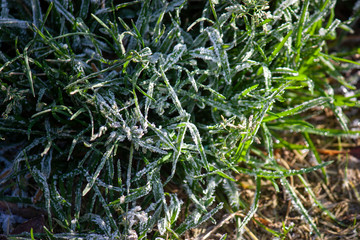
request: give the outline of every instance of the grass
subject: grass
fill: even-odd
[[[356,67],[360,63],[349,58],[354,50],[332,52],[328,42],[336,40],[340,29],[351,30],[350,26],[360,16],[359,8],[354,10],[353,17],[343,23],[334,16],[335,1],[223,1],[135,1],[123,2],[82,0],[78,1],[3,1],[0,22],[1,41],[0,72],[2,111],[0,130],[3,146],[16,146],[16,152],[11,160],[1,157],[0,200],[13,203],[31,204],[46,211],[45,233],[30,233],[38,238],[61,239],[80,238],[117,239],[181,239],[191,231],[209,223],[216,224],[217,213],[228,213],[235,221],[235,235],[229,237],[240,239],[249,229],[247,225],[255,220],[264,192],[270,187],[278,193],[284,192],[314,236],[323,237],[303,199],[309,193],[317,208],[328,214],[334,223],[343,224],[316,198],[305,176],[317,170],[324,185],[329,184],[327,169],[334,161],[324,161],[319,154],[316,139],[337,138],[341,141],[359,138],[360,131],[349,128],[350,120],[346,113],[359,107],[359,92],[351,81],[343,77],[343,72]],[[308,150],[314,154],[316,164],[299,166],[291,170],[278,160],[275,153],[280,149],[287,151]],[[325,111],[333,112],[335,125],[318,129],[314,119]],[[298,226],[284,225],[281,231],[262,226],[269,236],[285,239]],[[252,179],[253,196],[249,199],[241,195],[244,189],[238,177]],[[294,177],[299,180],[308,193],[303,193],[294,187]],[[353,92],[353,96],[344,96],[336,90],[340,88]],[[288,140],[290,134],[302,137],[302,143]]]

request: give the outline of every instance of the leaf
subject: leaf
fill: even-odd
[[[118,199],[109,203],[110,206],[115,205],[126,203],[130,203],[135,201],[140,198],[147,195],[151,192],[152,188],[150,183],[149,181],[146,185],[139,187],[135,189],[130,189],[129,194],[123,197],[120,197],[120,199]]]
[[[178,235],[182,235],[183,234],[188,230],[194,228],[198,226],[202,223],[206,221],[212,217],[215,213],[221,209],[222,209],[223,205],[222,203],[221,203],[216,206],[216,207],[206,214],[202,216],[196,221],[193,215],[189,215],[184,221],[175,231]]]
[[[281,178],[281,183],[291,198],[292,199],[292,203],[296,210],[298,210],[308,223],[313,231],[320,237],[321,235],[316,225],[313,220],[304,207],[299,198],[296,194],[293,188],[285,178]]]
[[[66,9],[63,4],[58,1],[60,0],[52,0],[52,2],[54,2],[55,7],[57,11],[71,23],[73,23],[75,21],[75,17],[68,11]]]
[[[194,142],[200,154],[203,165],[205,168],[205,169],[209,170],[210,169],[210,165],[209,167],[208,163],[204,148],[202,144],[200,134],[198,130],[194,124],[188,122],[187,124],[188,128],[189,129],[192,136]]]
[[[330,162],[325,162],[315,166],[298,170],[284,170],[282,171],[278,170],[274,171],[263,169],[248,169],[244,168],[236,167],[236,169],[239,173],[243,173],[248,175],[253,176],[264,178],[279,178],[297,175],[311,172],[322,168],[332,163],[332,161],[328,161]]]
[[[33,17],[33,23],[36,27],[40,28],[42,23],[41,24],[42,18],[42,11],[40,7],[40,3],[39,0],[31,0],[32,13]]]
[[[231,75],[230,66],[227,53],[224,47],[223,46],[223,41],[218,30],[215,29],[211,27],[206,28],[209,38],[212,43],[214,47],[214,50],[216,55],[219,60],[219,64],[221,65],[223,72],[223,74],[225,81],[228,85],[231,84]]]
[[[82,193],[82,196],[84,196],[90,191],[99,175],[104,166],[106,162],[110,157],[113,152],[114,148],[114,145],[112,145],[104,154],[100,161],[100,163],[97,168],[94,174],[91,178],[87,185],[85,187]]]
[[[0,26],[3,27],[14,28],[18,28],[27,29],[29,23],[26,21],[16,19],[8,18],[0,18]]]
[[[91,0],[82,0],[81,3],[80,11],[79,16],[80,18],[85,19],[86,19],[87,16],[89,11],[90,1]]]
[[[167,56],[164,64],[163,65],[163,69],[164,73],[169,70],[169,69],[173,67],[173,65],[177,63],[180,59],[185,51],[187,50],[186,45],[180,43],[176,45],[175,46],[172,52],[172,53]]]
[[[317,150],[308,133],[306,132],[304,132],[303,135],[309,146],[309,148],[313,153],[315,157],[317,162],[320,164],[324,163],[323,162]],[[327,174],[325,168],[322,168],[321,170],[323,175],[325,184],[329,183],[328,182],[328,179]]]
[[[254,199],[249,211],[245,217],[243,219],[237,229],[238,230],[236,231],[241,233],[245,230],[243,230],[247,224],[254,215],[257,209],[261,191],[260,192],[261,184],[261,178],[257,177],[256,180],[256,187]]]
[[[170,212],[169,217],[169,221],[171,225],[175,223],[175,222],[178,218],[181,210],[181,207],[183,203],[182,201],[178,199],[178,197],[174,194],[170,194],[170,204],[168,208]]]
[[[266,122],[274,120],[288,116],[298,114],[307,110],[313,107],[318,106],[324,105],[324,103],[327,103],[331,101],[331,98],[325,97],[318,97],[320,98],[313,99],[303,103],[297,106],[281,112],[280,113],[276,113],[276,115],[266,116],[263,121]]]
[[[301,53],[302,41],[301,41],[303,37],[303,29],[305,21],[305,19],[308,13],[309,2],[310,2],[309,0],[305,0],[302,7],[301,11],[301,15],[300,20],[297,26],[297,32],[295,46],[297,53],[296,60],[294,61],[298,62],[300,58]]]
[[[166,76],[166,75],[162,67],[160,65],[160,72],[163,79],[169,92],[174,104],[181,116],[186,116],[186,112],[184,110],[181,105],[181,103],[177,95]]]
[[[272,73],[271,72],[267,66],[263,65],[262,67],[263,73],[265,79],[265,83],[266,89],[270,89],[269,88],[271,84]]]
[[[273,60],[277,55],[283,47],[290,37],[292,35],[293,31],[294,30],[290,30],[284,38],[283,38],[281,42],[277,44],[274,50],[271,54],[271,55],[268,59],[268,64],[272,62]]]
[[[30,45],[30,42],[25,49],[24,52],[25,69],[26,73],[29,83],[30,87],[33,97],[35,97],[34,83],[33,79],[32,74],[29,63],[29,58],[27,52],[27,50]]]

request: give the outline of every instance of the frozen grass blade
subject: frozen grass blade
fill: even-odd
[[[40,3],[39,0],[32,0],[31,3],[33,18],[33,24],[39,28],[42,24],[42,11],[40,7]]]
[[[274,115],[268,116],[264,118],[264,122],[272,121],[273,120],[291,115],[292,116],[298,114],[307,110],[313,107],[318,106],[324,105],[324,104],[329,102],[331,99],[332,98],[321,97],[316,99],[315,99],[302,103],[302,104],[288,110],[283,111]]]
[[[231,84],[230,67],[227,53],[225,49],[224,44],[220,35],[219,31],[213,28],[207,28],[206,30],[208,34],[209,38],[212,43],[213,44],[215,53],[219,61],[218,63],[221,64],[222,70],[223,70],[223,74],[225,81],[227,84]]]
[[[90,191],[99,175],[105,164],[109,159],[114,149],[114,145],[108,149],[101,159],[99,164],[93,176],[88,184],[87,184],[82,193],[82,196],[84,196]]]
[[[321,169],[326,166],[331,164],[333,162],[325,162],[318,165],[311,167],[298,170],[278,170],[274,171],[265,169],[246,169],[244,168],[236,167],[237,172],[246,174],[250,176],[255,176],[263,178],[273,179],[280,178],[297,175],[307,173],[309,173],[316,170]],[[211,174],[211,171],[210,173],[207,174]]]
[[[163,79],[165,83],[167,88],[168,88],[169,92],[174,104],[181,116],[185,116],[186,114],[186,113],[183,108],[182,109],[181,103],[176,93],[173,88],[170,84],[162,67],[160,65],[160,72],[161,76]]]
[[[306,187],[307,191],[314,201],[317,206],[328,216],[335,222],[340,225],[345,225],[337,219],[335,215],[328,210],[316,197],[314,193],[311,188],[307,182],[301,175],[297,175],[297,176],[301,181],[305,187]]]
[[[249,150],[251,145],[254,140],[255,136],[266,113],[270,107],[272,103],[272,100],[270,100],[266,103],[265,103],[261,111],[258,116],[254,119],[250,118],[249,121],[249,129],[246,135],[243,136],[240,143],[237,148],[233,162],[246,161]]]
[[[0,18],[0,26],[3,27],[16,28],[20,28],[24,29],[28,28],[28,24],[30,24],[26,21],[18,20],[19,19],[5,18]]]
[[[321,236],[321,235],[316,225],[313,220],[304,207],[299,198],[296,194],[293,188],[285,178],[281,178],[281,183],[285,189],[286,192],[288,193],[292,200],[292,203],[294,206],[301,214],[305,219],[310,226],[313,232],[314,231],[320,238]]]
[[[199,132],[195,125],[191,123],[187,123],[188,128],[192,136],[194,142],[200,154],[203,165],[205,168],[205,169],[209,171],[210,170],[204,148],[202,144]]]
[[[274,59],[280,51],[284,46],[285,44],[288,40],[292,34],[293,32],[293,30],[290,30],[287,34],[282,40],[282,41],[275,46],[274,50],[268,59],[268,64],[270,64]]]
[[[71,23],[73,23],[75,21],[75,17],[68,11],[66,9],[63,4],[58,1],[60,0],[54,0],[51,2],[54,2],[54,5],[57,10],[62,16],[66,18],[66,20],[70,22]]]
[[[166,185],[173,177],[175,173],[177,165],[177,163],[181,154],[182,149],[183,145],[184,138],[186,133],[187,127],[188,124],[184,123],[186,124],[179,124],[178,126],[179,130],[177,138],[177,147],[176,151],[173,156],[174,156],[172,162],[172,167],[171,174],[165,182],[164,185]]]
[[[187,49],[186,50],[186,45],[182,44],[177,44],[174,48],[172,53],[168,55],[164,64],[163,69],[164,72],[168,71],[169,69],[173,67],[173,65],[177,63],[179,61],[183,54]]]
[[[316,148],[308,133],[306,132],[304,132],[303,135],[309,146],[309,148],[313,153],[315,157],[317,162],[320,164],[322,164],[322,161]],[[322,168],[321,170],[323,175],[325,184],[329,183],[328,182],[328,177],[325,168]]]
[[[359,104],[355,84],[343,75],[359,64],[342,52],[335,52],[328,40],[337,39],[338,29],[351,22],[338,21],[333,7],[336,1],[329,0],[324,2],[283,0],[273,2],[259,1],[244,1],[240,4],[230,1],[210,0],[204,4],[181,0],[172,1],[152,0],[124,2],[114,5],[109,1],[48,1],[49,8],[44,14],[42,1],[33,0],[26,4],[16,4],[3,0],[0,20],[1,46],[4,50],[0,51],[0,95],[3,112],[0,122],[0,138],[17,142],[21,151],[11,163],[12,172],[1,178],[0,194],[7,193],[9,184],[29,182],[31,186],[44,192],[44,197],[39,199],[38,207],[43,207],[49,214],[47,237],[52,238],[113,239],[117,238],[150,239],[182,238],[186,232],[209,220],[214,221],[219,217],[215,213],[225,206],[220,215],[227,213],[233,214],[240,236],[250,221],[261,206],[265,186],[260,185],[260,179],[269,180],[277,192],[281,191],[276,180],[282,179],[283,188],[288,191],[303,218],[314,228],[312,220],[296,194],[285,178],[322,170],[325,177],[325,169],[332,161],[322,162],[311,138],[359,138],[360,131],[350,128],[351,113]],[[319,164],[314,166],[289,165],[286,169],[274,159],[279,153],[303,149],[312,150]],[[255,196],[252,203],[240,194],[242,179],[256,178]],[[323,108],[328,113],[332,111],[339,125],[319,128],[314,118],[324,113]],[[20,185],[18,196],[3,198],[29,204],[33,192]],[[292,229],[284,227],[282,234],[263,226],[271,237],[285,237]],[[319,208],[330,214],[314,196],[309,183],[302,182]],[[293,141],[303,135],[309,146]],[[344,97],[339,86],[354,94]],[[235,215],[239,211],[244,212],[245,218]]]
[[[34,83],[31,69],[30,68],[28,53],[27,51],[30,46],[31,43],[29,43],[29,44],[24,50],[24,55],[25,69],[26,73],[29,83],[30,87],[33,97],[35,97]]]
[[[203,216],[201,217],[195,222],[193,216],[190,216],[186,219],[185,220],[183,224],[178,227],[175,231],[176,234],[181,235],[186,231],[197,226],[211,218],[212,214],[213,215],[220,210],[223,206],[223,204],[220,204]]]
[[[297,53],[295,61],[298,62],[300,58],[301,54],[302,41],[303,35],[303,29],[305,21],[305,17],[306,18],[308,14],[309,0],[305,0],[303,3],[303,5],[301,11],[301,15],[300,20],[298,24],[297,29],[296,41],[295,46]]]
[[[237,232],[237,237],[240,238],[241,238],[242,233],[244,232],[244,228],[254,215],[255,214],[259,204],[260,195],[261,191],[261,179],[262,178],[258,177],[256,179],[256,188],[254,197],[253,202],[248,213],[247,214],[241,222],[241,223],[236,230]]]
[[[80,12],[79,16],[83,19],[86,19],[87,16],[89,11],[90,0],[82,0],[81,3]]]
[[[272,124],[268,125],[270,129],[285,130],[291,130],[297,132],[306,132],[310,134],[313,134],[321,136],[334,137],[335,137],[358,138],[360,135],[360,131],[346,131],[339,129],[322,129],[311,127],[307,125],[301,125],[295,124],[295,125],[292,123],[289,125],[285,122],[282,123],[278,124]]]

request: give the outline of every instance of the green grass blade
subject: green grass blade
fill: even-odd
[[[40,3],[39,0],[31,0],[32,13],[33,17],[33,24],[39,28],[42,24],[41,22],[42,20],[42,11],[40,7]]]
[[[240,235],[241,236],[244,231],[244,229],[248,222],[249,222],[256,212],[259,205],[259,202],[261,190],[261,179],[262,178],[258,177],[256,179],[256,188],[254,197],[253,202],[248,213],[247,214],[241,222],[241,223],[236,230]]]
[[[24,57],[25,67],[26,75],[28,79],[30,87],[33,97],[35,97],[34,82],[31,69],[30,67],[28,54],[27,50],[29,46],[30,48],[30,44],[25,48],[24,53]]]
[[[90,1],[91,0],[82,0],[81,3],[80,11],[79,16],[80,18],[85,19],[86,19],[89,11]]]
[[[317,198],[309,185],[302,175],[297,175],[298,177],[301,181],[305,187],[307,191],[314,201],[317,206],[328,216],[335,222],[340,225],[346,227],[346,225],[345,225],[337,219],[335,215],[328,210]]]
[[[301,52],[301,48],[303,35],[303,29],[305,21],[305,17],[307,16],[309,4],[310,1],[309,0],[305,0],[303,3],[303,5],[301,10],[301,14],[300,21],[298,22],[296,39],[295,46],[297,53],[295,61],[298,62],[300,58]]]
[[[263,121],[266,122],[274,120],[288,116],[293,115],[295,115],[305,111],[316,106],[319,106],[323,105],[331,100],[331,98],[325,97],[319,97],[319,98],[308,101],[301,104],[295,107],[270,116],[265,117]]]
[[[306,132],[304,132],[303,135],[309,146],[309,148],[313,153],[315,157],[318,164],[322,164],[323,163],[317,150],[315,146],[308,133]],[[321,170],[323,175],[325,184],[329,183],[328,182],[328,179],[327,174],[325,168],[322,168]]]
[[[231,74],[230,66],[227,53],[224,47],[223,48],[224,45],[221,37],[219,31],[213,28],[210,27],[205,29],[208,34],[209,38],[212,43],[213,44],[215,53],[221,65],[223,72],[224,79],[227,84],[231,84],[231,77],[230,72]]]
[[[274,50],[268,59],[268,64],[270,64],[274,59],[280,51],[284,46],[285,44],[288,40],[292,34],[293,32],[293,30],[290,30],[287,34],[282,40],[280,43],[278,43],[274,49]]]
[[[114,145],[107,150],[101,159],[99,164],[94,174],[91,178],[91,179],[85,187],[82,193],[82,196],[84,196],[90,191],[99,175],[105,164],[109,159],[111,155],[112,154],[114,149]]]
[[[304,207],[299,198],[296,194],[293,188],[286,179],[287,178],[281,178],[281,183],[285,189],[286,192],[288,193],[292,200],[292,203],[294,206],[300,213],[305,219],[311,228],[311,230],[315,232],[320,238],[321,236],[321,235],[316,225],[313,220]]]
[[[185,233],[188,230],[197,226],[211,218],[211,216],[212,216],[221,209],[222,209],[223,205],[221,202],[219,205],[218,205],[206,214],[201,217],[195,222],[195,221],[194,217],[190,215],[189,217],[185,219],[184,223],[182,224],[175,230],[176,234],[181,235]]]

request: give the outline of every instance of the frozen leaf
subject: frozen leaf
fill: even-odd
[[[206,29],[206,30],[211,41],[214,47],[215,53],[220,62],[218,62],[222,65],[223,75],[227,84],[231,84],[230,65],[228,60],[228,56],[224,46],[222,38],[220,34],[216,29],[210,27]]]

